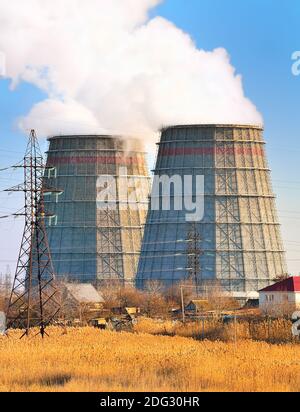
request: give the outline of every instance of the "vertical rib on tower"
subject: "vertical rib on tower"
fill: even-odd
[[[156,175],[181,175],[205,175],[204,200],[205,211],[203,220],[195,224],[199,235],[199,264],[198,283],[203,285],[217,280],[227,291],[256,291],[270,284],[276,276],[286,273],[286,263],[275,206],[275,197],[272,190],[269,170],[265,153],[262,129],[256,126],[226,125],[194,125],[168,127],[162,131],[156,167]],[[137,286],[144,287],[148,280],[157,280],[169,285],[189,279],[189,245],[188,236],[190,224],[185,219],[186,211],[176,211],[173,207],[171,211],[149,211],[145,231],[137,278]]]
[[[57,222],[52,221],[48,226],[48,232],[53,261],[58,277],[77,282],[90,282],[99,286],[106,281],[133,282],[135,277],[144,225],[147,212],[149,185],[148,171],[145,159],[145,155],[138,140],[134,139],[108,136],[59,136],[50,138],[50,143],[47,166],[55,168],[46,177],[47,185],[59,187],[63,192],[57,199],[53,196],[47,199],[47,209],[57,214]],[[100,193],[110,182],[122,180],[124,186],[128,180],[132,194],[129,199],[122,198],[118,191],[115,194],[114,203],[103,202]]]

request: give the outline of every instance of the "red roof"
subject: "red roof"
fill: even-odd
[[[300,277],[295,276],[286,279],[282,281],[276,283],[261,290],[259,291],[262,292],[300,292]]]

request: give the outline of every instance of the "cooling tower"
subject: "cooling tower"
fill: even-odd
[[[176,176],[173,182],[178,181],[178,177],[193,176],[192,197],[194,201],[203,199],[204,212],[200,220],[193,223],[187,219],[189,209],[184,206],[181,211],[175,204],[179,196],[171,185],[170,194],[173,199],[170,210],[165,210],[161,207],[156,210],[149,209],[137,277],[137,286],[143,288],[147,282],[155,280],[168,285],[192,279],[196,275],[197,285],[218,284],[228,291],[245,293],[258,290],[272,283],[274,278],[286,272],[286,263],[275,206],[275,197],[272,191],[269,168],[267,163],[262,128],[253,126],[194,125],[169,127],[163,130],[159,146],[155,173],[158,178]],[[195,177],[204,176],[204,182],[201,190],[195,188]],[[160,204],[164,201],[160,192]]]
[[[45,199],[47,212],[54,214],[56,218],[48,221],[47,229],[54,267],[58,278],[74,282],[90,282],[98,286],[107,281],[133,282],[136,274],[145,220],[147,213],[150,182],[144,153],[139,140],[128,138],[105,136],[59,136],[50,138],[45,183],[46,187],[57,187],[63,192],[59,195],[48,195]]]

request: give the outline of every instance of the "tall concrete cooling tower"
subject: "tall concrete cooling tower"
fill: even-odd
[[[45,198],[46,210],[56,215],[56,219],[50,220],[47,229],[54,267],[58,277],[77,282],[90,282],[99,286],[107,281],[134,282],[136,272],[147,211],[150,186],[148,170],[141,142],[135,139],[106,136],[59,136],[50,138],[45,186],[59,188],[62,192],[60,196],[50,195]]]
[[[148,281],[155,280],[169,285],[189,279],[196,274],[197,285],[217,284],[226,290],[244,293],[258,290],[270,284],[276,276],[286,273],[286,263],[275,206],[275,197],[272,191],[269,168],[266,159],[262,128],[253,126],[229,125],[195,125],[169,127],[163,130],[159,147],[155,174],[160,178],[164,175],[182,177],[187,175],[204,176],[204,185],[201,193],[195,191],[195,181],[192,191],[194,201],[198,197],[204,201],[204,217],[196,223],[187,222],[187,207],[181,211],[172,204],[169,212],[161,207],[157,210],[149,210],[145,231],[137,277],[137,286],[143,288]],[[171,184],[171,197],[176,195]],[[161,191],[158,197],[162,197]]]

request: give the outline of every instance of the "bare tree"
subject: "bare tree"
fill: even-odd
[[[6,308],[7,299],[6,298],[5,293],[1,292],[0,293],[0,310],[1,312],[5,312]]]
[[[183,299],[185,304],[187,304],[196,297],[196,288],[193,282],[189,280],[187,281],[183,281],[176,284],[171,287],[167,290],[165,292],[165,296],[167,303],[169,307],[181,307],[182,301],[182,297],[181,292],[183,295]]]
[[[155,281],[151,281],[146,284],[146,288],[143,294],[143,308],[148,317],[161,316],[165,317],[168,313],[168,308],[166,300],[164,296],[164,289],[163,285],[159,282]]]
[[[105,301],[105,308],[110,309],[121,306],[121,300],[120,298],[122,294],[123,287],[120,283],[119,281],[111,281],[108,283],[109,282],[102,283],[97,285],[97,288],[101,293]]]
[[[131,286],[128,286],[123,288],[120,292],[120,296],[119,297],[120,301],[120,305],[122,308],[131,307],[141,307],[143,303],[143,293],[140,291]]]
[[[217,281],[212,284],[208,290],[207,294],[208,302],[208,307],[212,310],[219,312],[221,312],[225,310],[231,310],[238,309],[239,305],[237,301],[228,294],[224,293],[224,290],[221,284]]]
[[[284,274],[280,274],[276,276],[273,280],[275,282],[279,282],[287,279],[291,276],[287,273],[282,273]]]

